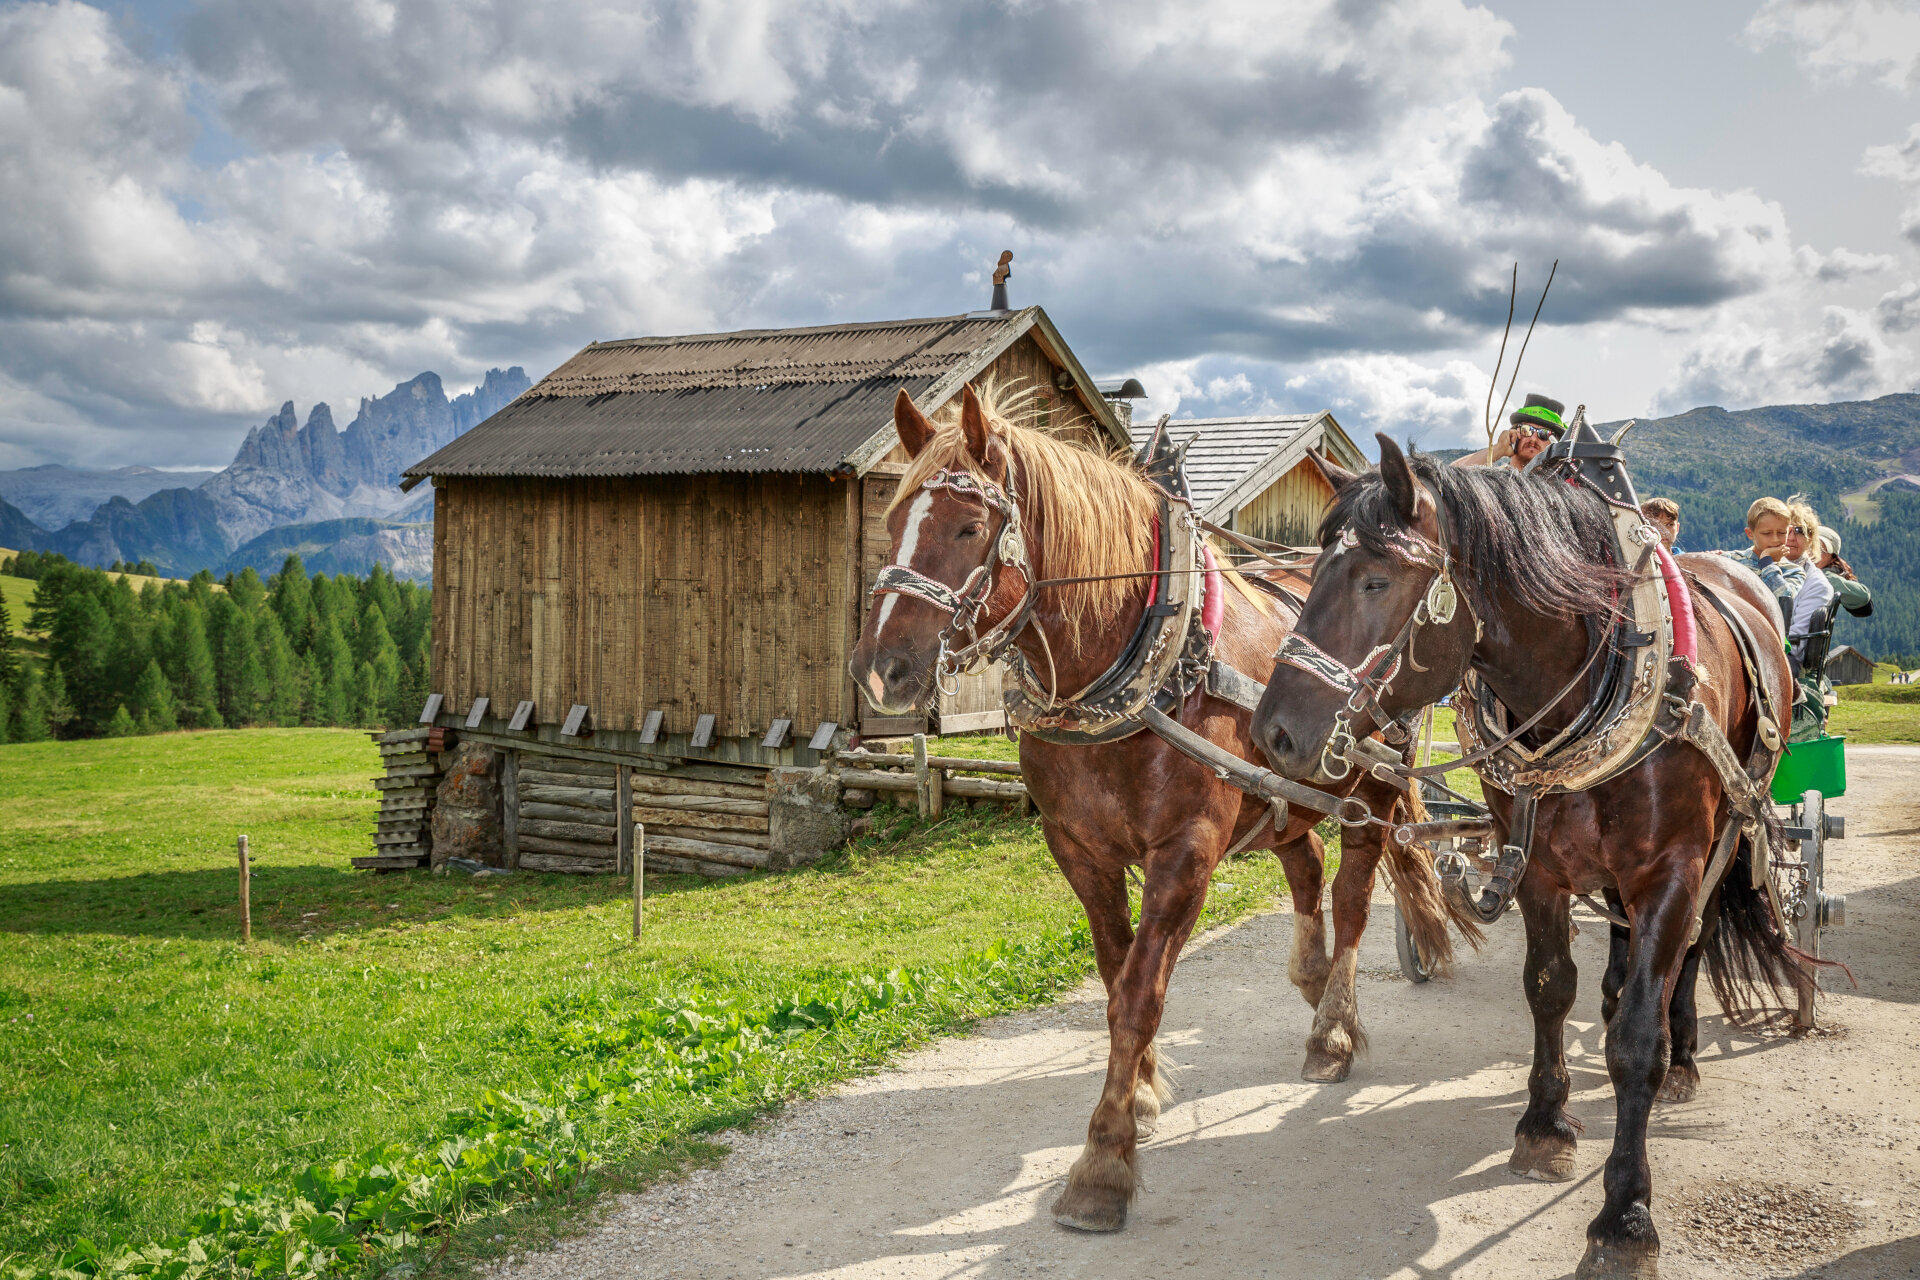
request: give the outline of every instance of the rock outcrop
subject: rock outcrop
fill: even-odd
[[[498,751],[484,744],[461,742],[454,748],[437,788],[432,817],[431,869],[441,872],[449,858],[466,858],[489,866],[505,867]]]

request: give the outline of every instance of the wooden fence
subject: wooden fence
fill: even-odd
[[[1019,762],[929,755],[925,735],[914,735],[911,753],[885,753],[846,749],[837,753],[840,782],[850,792],[864,791],[914,794],[920,816],[938,818],[943,814],[947,796],[1017,803],[1022,813],[1031,812],[1031,801],[1021,777]]]

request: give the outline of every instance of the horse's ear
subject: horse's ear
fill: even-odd
[[[1431,504],[1431,500],[1414,475],[1406,456],[1395,442],[1383,433],[1375,433],[1380,447],[1380,472],[1384,483],[1400,515],[1410,524],[1417,520],[1423,507]]]
[[[928,418],[916,407],[906,388],[901,388],[897,395],[894,407],[894,419],[897,432],[910,457],[916,457],[924,448],[934,433],[934,429]]]
[[[982,406],[971,385],[966,383],[963,387],[960,423],[968,451],[976,463],[983,465],[989,461],[989,431]]]
[[[1309,450],[1309,456],[1337,492],[1358,479],[1357,474],[1344,468],[1330,458],[1319,452]]]

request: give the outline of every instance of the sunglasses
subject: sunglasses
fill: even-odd
[[[1796,534],[1807,537],[1811,537],[1811,531],[1804,527],[1795,525],[1789,527],[1787,531],[1790,534]]]
[[[1540,427],[1524,426],[1517,429],[1524,435],[1538,439],[1551,440],[1557,438],[1555,433],[1549,429]]]

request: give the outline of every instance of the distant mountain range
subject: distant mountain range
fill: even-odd
[[[144,467],[92,472],[52,465],[0,473],[0,546],[57,551],[87,565],[148,559],[171,575],[239,567],[273,568],[296,548],[316,568],[365,572],[376,559],[398,574],[425,580],[431,572],[431,489],[405,495],[397,489],[401,471],[505,406],[532,384],[521,367],[490,370],[477,388],[449,400],[437,373],[424,372],[381,398],[364,398],[346,431],[336,429],[328,405],[316,404],[302,427],[291,402],[245,437],[230,465],[217,473],[168,473]]]

